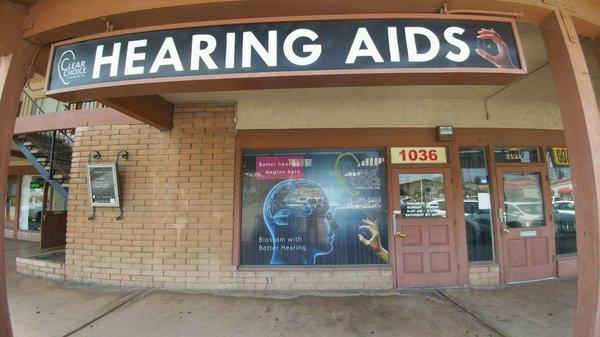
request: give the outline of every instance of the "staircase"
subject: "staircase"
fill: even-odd
[[[72,130],[52,130],[40,132],[14,135],[13,142],[39,173],[45,181],[51,185],[61,196],[67,199],[68,195],[68,191],[67,187],[71,165],[72,153],[74,143]],[[21,106],[19,116],[27,116],[40,114],[44,113],[38,104],[26,94],[22,95]]]

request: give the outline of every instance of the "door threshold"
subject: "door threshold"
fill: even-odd
[[[552,276],[551,277],[547,277],[543,278],[528,280],[520,281],[516,281],[506,282],[506,284],[511,285],[523,284],[530,283],[538,282],[543,281],[556,279],[556,277]]]

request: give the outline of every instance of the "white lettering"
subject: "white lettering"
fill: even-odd
[[[234,33],[227,33],[226,36],[226,55],[225,66],[228,70],[234,68],[235,64],[235,52],[236,34]]]
[[[217,44],[216,40],[212,35],[204,34],[198,34],[192,36],[191,65],[191,70],[199,70],[200,58],[205,63],[208,69],[219,69],[210,55],[216,48]],[[205,48],[201,48],[201,45],[203,42],[207,44]]]
[[[346,59],[345,64],[354,64],[357,57],[371,57],[376,63],[380,63],[384,62],[384,61],[371,38],[367,29],[363,27],[358,28],[358,29],[351,47]],[[365,45],[366,49],[361,49],[363,42]]]
[[[440,47],[440,43],[438,39],[434,33],[430,30],[422,27],[406,27],[405,30],[406,44],[407,42],[408,60],[410,62],[426,62],[432,60],[438,54]],[[428,51],[424,53],[419,53],[417,49],[415,35],[421,35],[425,37],[429,40],[430,47]]]
[[[448,27],[444,32],[444,37],[448,43],[458,48],[460,53],[456,53],[450,50],[446,55],[446,58],[452,61],[457,62],[464,62],[469,58],[470,54],[470,49],[467,43],[458,39],[454,36],[455,34],[462,35],[465,30],[459,27]]]
[[[177,50],[174,41],[172,37],[166,37],[150,69],[149,73],[156,73],[161,66],[173,66],[176,71],[182,71],[184,70]],[[167,58],[167,52],[170,55]]]
[[[271,29],[268,33],[268,49],[265,49],[264,47],[252,32],[249,31],[243,32],[242,51],[242,67],[247,68],[251,67],[251,59],[252,49],[254,49],[268,67],[272,67],[277,66],[277,31]]]
[[[94,63],[93,74],[93,78],[96,79],[100,77],[100,71],[102,65],[110,65],[109,77],[113,77],[117,76],[118,70],[118,66],[121,44],[122,43],[118,42],[113,44],[113,54],[108,56],[103,56],[104,45],[97,46],[96,51]]]
[[[144,60],[147,54],[143,52],[141,53],[136,53],[135,50],[136,48],[145,47],[147,46],[147,39],[142,40],[138,40],[130,41],[127,46],[126,56],[125,63],[124,71],[124,75],[138,75],[144,73],[144,66],[133,66],[134,62],[140,60]]]
[[[289,34],[284,41],[283,48],[284,53],[287,59],[294,64],[300,66],[304,66],[312,64],[320,57],[322,50],[322,46],[319,44],[306,44],[302,46],[302,51],[305,53],[309,53],[309,55],[303,57],[299,56],[294,52],[293,47],[294,42],[299,38],[304,37],[309,39],[314,42],[318,38],[318,34],[311,30],[307,29],[296,29]]]
[[[388,27],[388,40],[390,55],[390,61],[393,62],[400,62],[400,56],[398,40],[397,29],[396,27]]]

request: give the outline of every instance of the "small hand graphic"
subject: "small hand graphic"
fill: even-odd
[[[358,234],[358,238],[360,242],[364,245],[368,247],[372,250],[383,260],[387,263],[389,262],[389,255],[387,250],[382,247],[381,242],[379,230],[376,223],[368,219],[363,219],[361,225],[358,229],[364,229],[368,230],[371,235],[370,239],[367,240],[362,234]]]
[[[477,38],[483,40],[489,40],[493,41],[496,45],[498,49],[498,55],[493,55],[489,53],[484,49],[478,48],[475,50],[478,55],[495,65],[496,67],[506,69],[512,69],[517,68],[512,61],[506,43],[502,39],[498,33],[493,29],[486,29],[482,28],[482,29],[478,31],[478,34]]]

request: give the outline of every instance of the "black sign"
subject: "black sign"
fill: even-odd
[[[120,202],[117,178],[116,166],[112,164],[92,164],[88,166],[88,187],[90,202],[91,206],[100,207],[118,207]]]
[[[451,68],[455,71],[481,69],[511,70],[524,68],[520,61],[513,21],[504,19],[489,21],[463,19],[390,19],[303,21],[184,28],[119,35],[99,39],[57,45],[54,49],[48,89],[67,91],[78,86],[134,80],[193,77],[197,79],[218,75],[253,74],[260,76],[273,72],[363,70],[408,68],[413,69]]]

